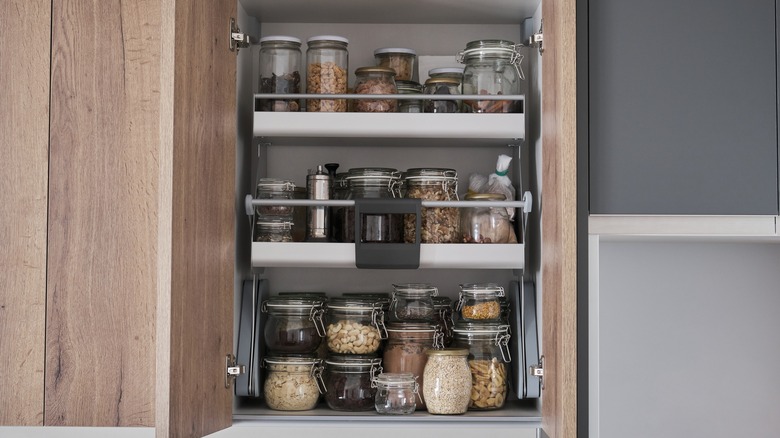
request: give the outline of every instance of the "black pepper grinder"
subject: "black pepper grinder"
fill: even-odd
[[[329,208],[325,206],[309,206],[307,209],[307,228],[306,241],[329,241],[330,216]],[[329,174],[324,170],[322,165],[318,165],[316,172],[310,171],[307,177],[307,190],[308,198],[312,200],[326,200],[330,199],[332,180]]]

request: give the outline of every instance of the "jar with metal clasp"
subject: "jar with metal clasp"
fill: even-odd
[[[505,295],[504,288],[494,283],[466,283],[460,285],[460,290],[457,308],[460,313],[461,318],[465,321],[486,322],[499,322],[502,315],[501,310],[501,300]]]
[[[328,348],[330,352],[340,354],[369,354],[377,352],[381,345],[382,340],[387,339],[387,332],[384,323],[384,313],[382,309],[383,304],[370,299],[346,297],[332,298],[328,301],[326,315],[327,315],[326,334]]]
[[[471,400],[469,404],[469,410],[488,410],[499,409],[504,406],[508,392],[508,375],[511,358],[508,345],[510,339],[509,326],[497,323],[474,322],[460,321],[454,326],[455,342],[456,346],[469,349],[468,364],[471,371],[472,379]]]
[[[456,170],[444,168],[413,168],[406,171],[403,181],[403,187],[406,198],[436,201],[458,200],[457,189],[458,180]],[[423,207],[421,211],[421,219],[420,242],[425,243],[454,243],[458,241],[460,213],[458,208],[446,207]],[[416,217],[407,213],[404,217],[404,238],[406,243],[414,243],[416,234]]]
[[[265,323],[264,334],[265,345],[271,353],[298,353],[302,354],[313,353],[317,351],[325,334],[325,328],[323,323],[324,305],[324,299],[316,297],[310,297],[290,295],[282,297],[273,297],[263,302],[262,311],[268,315]]]
[[[376,375],[382,372],[382,360],[374,355],[345,355],[331,354],[325,361],[325,385],[326,389],[325,400],[329,408],[334,410],[355,412],[373,410],[375,405],[376,388],[371,384]]]
[[[438,289],[430,284],[424,283],[405,283],[392,285],[394,289],[390,305],[390,321],[397,322],[416,322],[433,323],[434,319],[434,312],[433,297],[438,296]]]
[[[516,95],[521,94],[521,81],[525,80],[521,65],[524,56],[520,53],[520,47],[510,40],[476,40],[468,43],[465,50],[458,54],[459,61],[465,65],[463,74],[462,91],[463,95]],[[523,112],[522,100],[464,100],[464,112],[487,113],[514,113]]]
[[[436,325],[421,323],[402,323],[396,322],[387,324],[388,337],[383,354],[383,369],[388,372],[395,373],[401,373],[408,372],[415,376],[416,380],[419,384],[423,384],[423,374],[427,358],[426,352],[430,349],[442,348],[442,334]],[[420,410],[425,408],[425,399],[421,397],[417,406]]]
[[[264,358],[266,373],[264,385],[264,399],[270,409],[284,411],[296,411],[309,410],[315,408],[321,394],[325,392],[324,383],[322,377],[323,368],[321,360],[311,355],[275,355]]]
[[[419,385],[411,373],[382,373],[375,378],[373,382],[377,389],[375,400],[375,408],[378,414],[395,415],[406,415],[414,413],[419,395]]]
[[[396,169],[388,168],[354,168],[349,170],[345,178],[348,185],[348,193],[346,199],[391,199],[400,197],[399,188],[400,175]],[[403,243],[403,215],[399,214],[383,213],[381,214],[366,214],[362,216],[360,235],[361,242],[370,243]],[[355,230],[355,207],[346,207],[341,210],[343,215],[341,219],[343,242],[354,242],[356,237]]]

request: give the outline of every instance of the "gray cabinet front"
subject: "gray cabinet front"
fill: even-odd
[[[716,214],[778,215],[777,60],[775,0],[751,0],[747,2],[716,0],[589,0],[588,38],[589,64],[589,180],[591,214]]]

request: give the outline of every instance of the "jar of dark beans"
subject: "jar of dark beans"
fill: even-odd
[[[382,371],[381,360],[374,355],[343,355],[331,354],[325,361],[325,385],[326,389],[325,400],[329,408],[338,411],[349,411],[353,412],[373,410],[376,388],[372,386],[372,380]]]
[[[349,189],[346,199],[360,199],[399,198],[398,185],[400,175],[395,168],[354,168],[349,170],[346,178]],[[360,240],[365,243],[403,243],[403,214],[363,214],[361,220]],[[341,219],[342,227],[342,237],[344,242],[355,242],[355,207],[346,207],[341,210],[343,214]]]
[[[430,284],[422,283],[406,283],[402,284],[393,284],[394,290],[391,301],[389,312],[391,321],[410,322],[432,322],[434,315],[433,297],[438,295],[438,289]]]
[[[301,78],[300,72],[301,54],[301,40],[296,37],[275,35],[261,38],[260,43],[259,65],[260,77],[259,92],[275,94],[299,94]],[[278,100],[268,99],[261,99],[258,103],[260,111],[298,111],[300,107],[298,99],[282,99]]]
[[[441,77],[437,78],[430,78],[425,82],[424,95],[445,95],[447,96],[460,94],[460,82],[458,79],[446,77]],[[460,112],[460,103],[456,100],[441,100],[425,99],[423,102],[423,112],[428,113],[455,113]]]
[[[283,297],[273,297],[263,303],[262,310],[268,314],[264,331],[265,346],[273,353],[295,353],[306,354],[316,352],[325,334],[325,328],[323,323],[324,305],[324,298],[291,295]]]

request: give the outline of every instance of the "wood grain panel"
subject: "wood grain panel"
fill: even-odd
[[[576,67],[576,0],[543,1],[544,45],[542,74],[543,178],[541,201],[542,233],[542,277],[543,347],[545,373],[542,400],[543,428],[550,438],[564,438],[577,437],[577,374],[577,324],[577,216]]]
[[[43,416],[45,329],[47,194],[49,126],[49,102],[51,11],[49,0],[11,0],[0,3],[0,85],[0,169],[0,327],[0,425],[43,425]]]
[[[235,241],[234,226],[235,221],[236,103],[236,57],[228,48],[228,25],[230,17],[236,17],[236,2],[232,0],[209,1],[179,0],[164,2],[163,9],[167,32],[174,27],[176,40],[187,42],[175,46],[172,53],[164,48],[165,72],[173,70],[173,108],[164,108],[161,135],[161,149],[172,161],[172,174],[162,176],[170,179],[170,208],[170,242],[160,246],[169,245],[170,254],[170,287],[160,287],[159,305],[158,322],[171,324],[159,332],[170,338],[168,352],[161,343],[158,355],[160,365],[167,363],[169,368],[161,369],[167,375],[158,379],[158,400],[168,400],[168,407],[158,409],[157,436],[191,437],[202,436],[231,425],[233,390],[225,388],[225,354],[233,352],[233,318]],[[163,93],[170,94],[170,78],[163,76]],[[172,20],[176,26],[167,26]]]
[[[52,68],[50,181],[45,424],[75,426],[150,426],[154,425],[155,337],[158,184],[160,8],[158,0],[123,1],[119,0],[54,0],[52,11]]]

